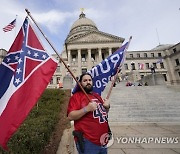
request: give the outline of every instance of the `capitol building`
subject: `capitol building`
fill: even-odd
[[[104,32],[100,31],[94,22],[90,19],[82,12],[79,17],[73,24],[65,41],[64,48],[60,56],[65,62],[76,77],[87,71],[91,69],[117,50],[120,46],[121,47],[125,40],[123,37],[117,36]],[[129,81],[134,82],[139,81],[147,77],[153,73],[161,75],[163,79],[165,84],[170,85],[180,85],[180,43],[176,44],[171,44],[160,45],[150,50],[136,51],[127,51],[125,60],[123,65],[122,70],[119,74],[122,78],[125,76],[129,76]],[[59,62],[58,66],[48,86],[50,88],[58,88],[62,86],[64,81],[64,78],[70,74],[61,62]],[[5,54],[3,49],[0,49],[0,63],[5,55]],[[52,55],[57,59],[59,60],[57,55]],[[153,67],[153,72],[151,71]]]
[[[123,44],[125,39],[121,37],[110,34],[100,31],[96,25],[92,20],[87,18],[83,11],[79,16],[79,18],[73,24],[67,37],[65,41],[64,47],[64,51],[62,52],[61,56],[68,65],[70,69],[76,77],[85,72],[91,69],[98,64],[104,59],[113,53]],[[138,81],[151,74],[152,74],[152,66],[157,74],[161,74],[166,84],[171,85],[175,85],[180,84],[180,43],[172,45],[160,45],[151,50],[137,51],[126,51],[126,58],[123,65],[120,75],[125,76],[127,74],[132,82]],[[68,74],[67,70],[61,62],[59,65],[53,77],[49,86],[55,87],[59,82],[62,83],[64,78]],[[55,55],[54,55],[57,59],[59,58]]]

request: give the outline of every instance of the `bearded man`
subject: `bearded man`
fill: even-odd
[[[77,150],[78,150],[79,154],[107,154],[107,150],[106,145],[108,142],[107,138],[108,136],[107,135],[109,131],[109,127],[107,118],[107,114],[110,107],[109,101],[107,100],[103,100],[99,94],[93,92],[93,81],[91,75],[87,73],[80,75],[79,81],[81,85],[84,89],[91,100],[91,102],[89,102],[89,101],[85,94],[80,90],[75,93],[70,99],[67,111],[68,119],[70,120],[74,120],[74,129],[75,129],[74,133]]]

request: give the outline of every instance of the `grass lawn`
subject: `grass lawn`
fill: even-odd
[[[5,154],[13,153],[14,154],[25,154],[52,153],[50,154],[56,153],[62,134],[64,129],[70,127],[69,122],[66,118],[66,111],[68,102],[70,95],[70,90],[48,89],[46,89],[36,105],[32,110],[29,115],[17,131],[8,142],[9,151],[8,152],[4,151],[0,148],[0,153]]]

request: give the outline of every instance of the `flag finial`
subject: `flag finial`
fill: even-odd
[[[81,14],[79,15],[79,19],[84,18],[85,18],[85,14],[83,13],[84,9],[84,8],[79,9],[81,10]]]
[[[80,8],[81,13],[85,12],[84,11],[84,8]]]

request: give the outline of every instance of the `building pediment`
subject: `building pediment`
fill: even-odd
[[[68,40],[68,43],[92,43],[107,42],[121,42],[121,44],[124,40],[124,38],[119,37],[109,34],[99,31],[90,31],[92,32],[88,32],[84,34],[80,35],[75,38]]]

